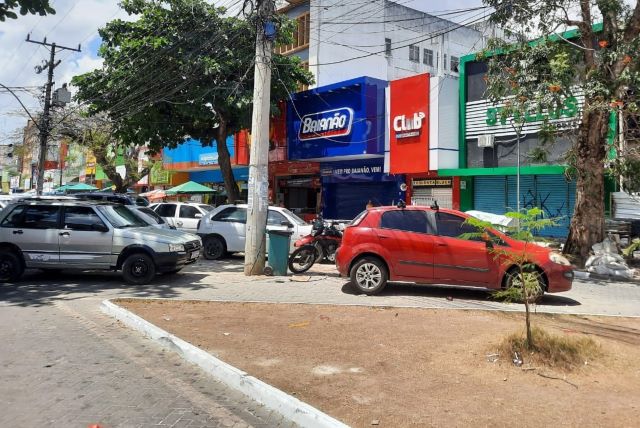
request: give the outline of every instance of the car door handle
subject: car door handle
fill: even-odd
[[[67,231],[63,231],[65,232],[61,232],[60,231],[59,236],[70,236],[70,233]]]
[[[183,224],[183,222],[182,221],[178,221],[175,223],[179,226],[182,226]]]
[[[23,231],[21,230],[15,230],[14,229],[13,234],[23,234]]]
[[[440,247],[446,247],[447,245],[448,244],[440,243],[435,244]]]
[[[382,239],[388,239],[391,237],[384,235],[379,235],[379,238]]]

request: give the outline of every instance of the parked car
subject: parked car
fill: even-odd
[[[376,294],[383,290],[389,281],[399,281],[426,284],[444,284],[482,287],[496,289],[517,285],[519,281],[515,265],[509,262],[508,252],[521,255],[525,249],[525,243],[511,238],[497,230],[490,230],[483,238],[461,239],[462,234],[479,232],[465,221],[469,216],[465,213],[453,210],[413,206],[404,208],[388,206],[373,208],[362,212],[344,231],[342,242],[336,256],[336,264],[341,276],[348,276],[355,287],[365,294]],[[542,292],[552,293],[571,290],[573,275],[572,266],[564,256],[546,248],[528,242],[526,249],[534,269],[535,278],[539,281]]]
[[[125,281],[130,284],[145,284],[152,280],[157,272],[174,273],[198,259],[201,251],[201,241],[198,236],[174,230],[160,229],[150,226],[126,207],[120,204],[70,200],[54,200],[32,199],[9,204],[0,214],[0,282],[17,281],[26,268],[38,268],[46,270],[75,269],[121,270]]]
[[[68,196],[85,200],[111,202],[125,205],[148,206],[149,202],[145,197],[129,194],[121,194],[106,192],[83,192],[79,193],[73,193]]]
[[[204,254],[205,258],[214,260],[220,258],[229,253],[244,252],[246,235],[247,204],[222,205],[203,217],[197,231],[198,235],[202,237]],[[311,233],[312,227],[286,208],[276,207],[268,207],[267,230],[288,230],[292,232],[290,250],[293,249],[293,243],[300,238]]]
[[[133,205],[124,205],[138,215],[150,225],[157,228],[164,229],[171,229],[175,230],[176,228],[173,224],[172,220],[169,222],[159,215],[154,211],[148,207],[145,207]]]
[[[206,214],[215,208],[206,204],[179,202],[168,202],[149,205],[157,214],[163,217],[177,228],[189,232],[195,233],[198,228],[198,224],[205,214]]]

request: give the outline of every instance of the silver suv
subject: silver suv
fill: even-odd
[[[176,273],[188,264],[195,262],[200,255],[202,245],[199,236],[179,231],[154,228],[123,205],[111,203],[99,203],[86,201],[25,199],[11,204],[0,212],[0,282],[12,282],[18,280],[26,268],[38,268],[46,270],[74,269],[87,270],[121,270],[125,281],[131,284],[145,284],[151,281],[157,273]]]

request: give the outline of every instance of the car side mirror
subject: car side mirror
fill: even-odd
[[[109,228],[105,225],[101,223],[93,223],[91,226],[91,230],[93,231],[104,232],[102,233],[110,231],[109,230]]]
[[[196,213],[194,216],[194,218],[199,219],[201,219],[203,216],[204,215],[200,213]]]
[[[286,226],[288,228],[293,228],[293,224],[287,221],[282,221],[281,224],[282,226]]]

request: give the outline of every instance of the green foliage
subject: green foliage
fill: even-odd
[[[233,178],[226,142],[226,136],[250,127],[253,97],[253,80],[256,34],[253,16],[247,20],[225,15],[225,10],[203,0],[123,0],[121,6],[136,19],[132,21],[112,20],[99,32],[103,42],[98,53],[104,60],[103,68],[74,78],[72,82],[78,89],[76,100],[89,104],[90,114],[107,113],[114,124],[114,135],[120,140],[141,146],[145,145],[153,152],[158,152],[164,147],[174,147],[189,138],[198,139],[204,145],[217,144],[220,165],[229,197],[233,200],[237,199],[237,187]],[[271,64],[273,75],[271,93],[271,100],[285,99],[288,91],[295,91],[298,85],[311,83],[311,76],[301,65],[299,58],[274,55]],[[276,43],[284,43],[291,39],[292,25],[283,18],[277,18],[280,29]]]
[[[35,14],[42,16],[49,14],[55,14],[55,10],[50,5],[48,0],[5,0],[0,3],[0,21],[5,21],[7,18],[11,19],[15,19],[19,16],[11,10],[20,7],[19,13],[22,15]]]
[[[577,197],[569,235],[564,251],[584,259],[593,244],[604,238],[604,203],[603,198],[605,169],[610,163],[608,156],[610,152],[608,120],[613,112],[624,115],[638,110],[638,95],[640,91],[640,2],[634,2],[632,7],[624,0],[600,0],[592,2],[577,0],[544,0],[533,2],[526,0],[485,0],[486,4],[496,9],[491,19],[495,24],[508,29],[512,39],[507,42],[500,40],[492,40],[487,50],[477,57],[488,63],[487,95],[491,102],[506,104],[503,116],[507,116],[515,129],[531,121],[542,121],[541,144],[528,158],[538,161],[545,160],[542,150],[548,150],[553,142],[560,139],[572,145],[565,157],[570,169],[568,175],[576,179]],[[618,152],[617,163],[622,164],[629,158],[622,152]]]

